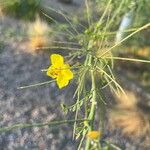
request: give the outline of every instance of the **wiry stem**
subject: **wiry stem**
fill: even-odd
[[[51,81],[47,81],[39,83],[29,85],[20,87],[16,88],[18,89],[24,89],[33,87],[40,86],[54,82],[56,80],[49,80]]]
[[[26,128],[39,127],[50,126],[54,126],[64,124],[78,122],[88,121],[88,119],[79,119],[75,120],[68,120],[54,121],[43,123],[39,123],[27,124],[19,123],[21,124],[16,124],[11,126],[5,127],[0,128],[0,133],[10,131],[14,129],[21,129]]]
[[[91,104],[92,102],[91,107],[91,108],[88,118],[90,121],[91,119],[89,127],[89,131],[92,131],[93,130],[93,126],[95,114],[96,104],[96,87],[95,83],[94,70],[91,70],[91,75],[92,85],[91,89],[92,93]],[[86,143],[85,150],[89,150],[90,148],[90,139],[87,139]]]

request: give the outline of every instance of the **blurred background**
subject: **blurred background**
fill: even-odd
[[[64,42],[68,40],[73,41],[73,37],[69,35],[66,31],[71,29],[63,14],[71,18],[72,23],[77,27],[78,31],[83,32],[84,28],[80,24],[86,27],[88,26],[86,16],[85,0],[4,0],[0,0],[0,127],[10,126],[17,123],[35,123],[46,122],[56,120],[62,120],[71,118],[72,113],[66,116],[62,111],[60,105],[61,103],[72,104],[74,103],[72,96],[76,86],[72,83],[60,91],[55,84],[55,83],[22,90],[18,90],[17,87],[46,81],[50,79],[41,70],[46,68],[50,65],[49,58],[50,54],[55,52],[55,50],[43,49],[40,47],[57,46],[57,41]],[[72,125],[63,125],[50,128],[50,127],[19,129],[14,130],[4,133],[0,133],[0,150],[33,150],[37,149],[42,150],[75,150],[77,147],[77,143],[72,138]],[[139,104],[143,106],[143,109],[150,108],[150,68],[148,63],[130,62],[116,60],[114,66],[114,72],[123,87],[137,95],[140,102]],[[120,10],[112,27],[111,26],[111,31],[117,31],[117,33],[110,38],[110,41],[115,43],[120,41],[127,35],[122,31],[127,30],[133,30],[145,24],[150,22],[150,5],[149,0],[139,0],[137,1],[126,1],[124,9]],[[119,46],[115,54],[120,57],[126,57],[150,60],[150,27],[136,34]],[[142,139],[131,139],[121,134],[120,130],[115,130],[111,128],[111,124],[107,124],[106,131],[103,138],[111,141],[116,144],[124,150],[144,150],[144,143],[140,142]],[[107,1],[94,0],[90,5],[91,12],[95,21],[100,17],[105,8]],[[108,105],[113,106],[112,94],[110,94],[106,89],[106,94]],[[111,8],[113,12],[121,1],[122,0],[118,0],[112,3]],[[56,51],[65,55],[67,52],[60,50]],[[145,115],[149,115],[149,112],[145,111]]]

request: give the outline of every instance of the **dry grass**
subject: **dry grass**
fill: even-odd
[[[51,29],[47,24],[38,17],[37,17],[35,21],[35,22],[29,24],[28,32],[29,38],[29,48],[31,53],[35,53],[38,48],[40,48],[48,46],[50,41],[50,38],[48,34],[50,33]]]
[[[116,100],[117,104],[110,112],[109,116],[111,124],[116,128],[116,127],[122,129],[122,133],[126,135],[126,136],[133,137],[142,137],[150,134],[150,115],[145,113],[138,105],[138,102],[136,97],[133,93],[129,92],[125,92],[127,93],[127,97],[124,95],[116,96]]]

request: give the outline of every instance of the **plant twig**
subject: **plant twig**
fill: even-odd
[[[91,70],[91,77],[92,85],[91,90],[93,91],[92,94],[91,103],[92,103],[91,105],[91,109],[89,114],[88,119],[91,120],[89,127],[89,131],[92,131],[93,129],[93,124],[95,115],[96,101],[96,87],[94,74],[94,70]],[[86,143],[85,150],[89,150],[90,148],[90,140],[91,139],[87,138]]]
[[[0,128],[0,133],[5,132],[6,132],[16,129],[30,128],[35,127],[39,127],[50,126],[54,126],[64,124],[68,124],[76,122],[89,121],[88,119],[78,119],[76,120],[68,120],[54,121],[43,123],[39,123],[25,124],[22,123],[13,125],[12,126],[4,127]]]

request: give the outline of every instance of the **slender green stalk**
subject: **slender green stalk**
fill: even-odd
[[[51,41],[52,43],[61,44],[67,44],[80,46],[80,44],[78,43],[73,42],[61,41]]]
[[[81,147],[86,134],[85,132],[84,132],[79,144],[78,149],[76,150],[80,150]]]
[[[146,60],[138,59],[131,58],[117,57],[104,57],[107,59],[112,59],[112,58],[117,60],[130,61],[137,62],[146,63],[150,63],[150,60]]]
[[[16,88],[18,89],[24,89],[33,87],[40,86],[54,82],[56,80],[51,80],[49,81],[43,82],[35,84],[24,86]]]
[[[54,126],[64,124],[68,124],[76,122],[90,121],[87,119],[78,119],[76,120],[68,120],[54,121],[44,123],[40,123],[28,124],[22,124],[24,123],[16,124],[11,126],[5,127],[0,128],[0,133],[10,131],[16,129],[30,128],[35,127],[39,127],[50,126]]]
[[[74,50],[78,51],[81,51],[83,49],[77,48],[68,47],[60,46],[52,46],[48,47],[44,47],[36,48],[36,50],[41,49],[56,49],[60,50],[61,49],[65,50],[69,50],[76,51]]]
[[[123,89],[119,84],[119,83],[112,78],[108,73],[99,67],[97,67],[98,71],[103,73],[113,82],[115,83],[113,84],[117,85],[115,86],[119,88],[122,93],[126,95],[124,90]]]
[[[107,25],[107,27],[111,27],[110,26],[113,22],[116,17],[122,8],[125,1],[126,0],[122,0],[119,5],[117,9],[114,13],[109,22]]]
[[[99,115],[100,120],[99,121],[99,131],[102,135],[103,134],[104,128],[104,123],[105,109],[105,105],[107,105],[107,103],[103,100],[105,99],[104,95],[102,91],[98,89],[98,93],[97,91],[99,98],[97,99],[99,99],[98,103]]]
[[[97,24],[98,27],[101,25],[104,18],[106,14],[109,9],[110,3],[111,5],[112,0],[109,0],[105,9],[100,19]],[[97,30],[96,28],[95,32]]]
[[[109,31],[105,32],[100,32],[100,36],[101,34],[104,35],[102,34],[107,35],[117,35],[115,34],[119,31],[112,31],[108,32]],[[132,29],[128,29],[121,31],[124,33],[126,33],[138,30],[140,28],[130,28]]]
[[[61,16],[65,18],[63,19],[65,19],[68,24],[69,22],[70,27],[78,34],[79,34],[77,30],[70,20],[72,20],[61,11],[60,10],[58,11],[49,6],[45,6],[45,8],[50,10],[56,13],[61,15]]]
[[[42,14],[51,20],[56,24],[59,25],[59,22],[54,19],[47,14],[46,13],[42,13]],[[67,33],[68,33],[70,37],[75,38],[75,36],[70,30],[66,29],[65,29]]]
[[[88,25],[90,26],[91,22],[90,17],[90,13],[89,9],[90,11],[89,7],[88,0],[85,0],[85,2],[87,14]]]
[[[150,25],[150,23],[147,24],[141,27],[135,31],[130,34],[119,42],[115,44],[115,45],[111,47],[103,53],[102,53],[100,57],[99,55],[100,59],[102,57],[110,51],[119,45],[123,42],[125,41],[137,33],[149,27]]]
[[[79,82],[78,86],[74,94],[73,99],[77,94],[77,102],[75,103],[78,103],[80,99],[81,92],[83,91],[83,83],[85,79],[86,74],[88,70],[88,68],[84,68],[86,69],[83,68],[83,72],[81,75],[78,80]],[[87,67],[88,65],[89,55],[87,55],[85,60],[84,65],[85,66]],[[73,134],[73,138],[74,140],[76,126],[76,122],[74,123]],[[80,110],[76,109],[75,116],[75,120],[76,120],[78,116],[78,111]]]
[[[91,70],[91,76],[92,86],[91,90],[92,92],[92,97],[91,102],[92,102],[91,106],[91,110],[88,117],[89,120],[94,120],[95,109],[96,103],[96,87],[94,74],[94,70]]]
[[[89,127],[89,131],[92,131],[93,130],[93,126],[95,114],[96,104],[96,87],[94,74],[94,70],[91,70],[91,77],[92,85],[91,90],[93,91],[92,94],[91,104],[92,102],[91,107],[91,109],[89,114],[88,119],[91,120]],[[85,150],[89,150],[90,148],[90,140],[91,139],[87,138],[86,143]]]

